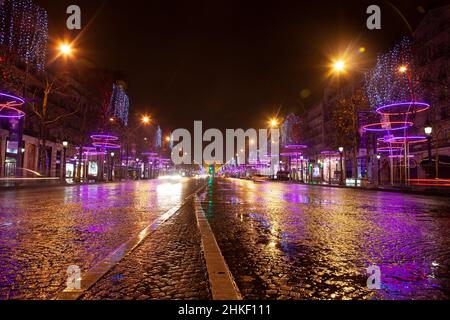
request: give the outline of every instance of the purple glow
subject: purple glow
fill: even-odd
[[[285,148],[288,149],[307,149],[308,147],[308,146],[300,144],[294,144],[290,145],[286,145]]]
[[[389,158],[404,158],[404,155],[402,154],[398,154],[400,155],[389,155]],[[414,155],[408,155],[408,158],[414,158]]]
[[[3,93],[0,93],[0,98],[3,97],[9,98],[14,100],[12,101],[13,102],[9,101],[5,104],[11,106],[15,107],[20,106],[22,106],[24,103],[25,105],[25,100],[16,96],[11,95]],[[0,103],[1,106],[4,103]]]
[[[110,135],[105,135],[101,134],[103,135],[92,135],[91,138],[92,140],[96,140],[107,141],[107,142],[112,141],[116,141],[120,139],[116,136]]]
[[[408,136],[404,137],[395,137],[389,138],[386,142],[392,143],[395,144],[403,144],[407,142],[410,143],[420,143],[428,141],[426,140],[428,139],[424,136]]]
[[[386,152],[389,153],[391,152],[400,151],[404,149],[401,147],[380,147],[378,148],[377,149],[378,152],[384,152],[382,153]]]
[[[158,153],[150,152],[143,152],[142,154],[143,156],[156,157],[158,156]]]
[[[102,142],[98,141],[100,142],[94,142],[93,145],[100,148],[111,149],[119,149],[122,147],[118,144],[106,142]]]
[[[14,96],[8,94],[0,93],[0,98],[6,97],[7,98],[12,100],[10,100],[2,99],[7,101],[5,102],[0,103],[0,118],[17,119],[23,118],[25,116],[25,112],[22,111],[17,108],[18,107],[22,106],[25,102],[24,100],[18,97]]]
[[[415,125],[411,122],[393,121],[395,122],[385,122],[375,123],[363,126],[362,128],[364,131],[373,132],[393,131],[402,130],[406,129]],[[390,126],[394,124],[395,125],[399,125],[398,127],[394,127],[392,128],[386,129],[381,126],[385,125],[389,125]]]
[[[281,153],[280,156],[287,157],[298,157],[302,155],[302,153],[298,152],[289,152],[285,153]]]
[[[322,151],[321,154],[324,155],[332,156],[335,155],[339,155],[339,152],[335,151]]]
[[[393,116],[402,115],[406,115],[418,113],[423,112],[429,109],[430,105],[426,103],[422,102],[408,102],[404,103],[399,103],[387,105],[378,108],[378,109],[375,111],[381,115]],[[408,107],[407,110],[402,110],[403,107]],[[395,112],[396,109],[400,109],[399,111]],[[410,109],[413,108],[413,110]]]

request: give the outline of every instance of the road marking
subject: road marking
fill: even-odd
[[[206,184],[187,197],[180,203],[169,210],[148,226],[137,235],[122,244],[104,259],[81,276],[81,288],[78,290],[72,290],[67,288],[56,297],[56,300],[79,300],[83,294],[92,287],[108,272],[128,254],[134,250],[152,233],[161,225],[170,219],[198,193],[206,187]]]
[[[242,297],[217,243],[216,239],[207,220],[200,201],[196,194],[194,197],[194,204],[198,226],[200,231],[203,252],[205,259],[212,294],[213,300],[242,300]]]

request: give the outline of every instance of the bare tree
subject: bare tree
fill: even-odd
[[[49,102],[50,96],[57,93],[61,94],[61,88],[56,87],[57,79],[50,80],[46,77],[43,81],[43,90],[41,99],[37,99],[37,91],[36,89],[31,100],[26,102],[30,105],[33,114],[36,116],[38,128],[38,140],[39,144],[38,149],[39,167],[40,171],[46,175],[48,175],[46,146],[49,135],[49,130],[53,127],[58,125],[65,118],[77,113],[78,109],[71,112],[61,112],[61,108],[54,108]]]
[[[339,99],[333,112],[332,117],[336,132],[335,139],[337,144],[348,149],[352,150],[352,156],[353,170],[355,177],[355,185],[357,185],[358,159],[359,149],[361,140],[358,114],[363,111],[367,111],[370,109],[368,100],[362,89],[358,89],[353,92],[351,96]]]

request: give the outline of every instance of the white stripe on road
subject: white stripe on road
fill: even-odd
[[[206,217],[200,201],[196,194],[194,197],[194,203],[197,221],[201,236],[202,246],[208,274],[213,300],[242,300],[242,297],[222,254]]]

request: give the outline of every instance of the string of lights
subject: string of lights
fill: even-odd
[[[417,75],[412,75],[415,80],[413,83],[414,88],[410,88],[409,76],[408,72],[399,73],[399,67],[404,66],[411,70],[415,70],[414,66],[414,62],[412,44],[410,38],[404,38],[388,52],[379,56],[375,67],[367,73],[365,79],[367,95],[371,107],[375,110],[379,107],[396,103],[410,102],[412,90],[419,101],[423,94],[421,89],[418,85]]]
[[[42,8],[37,5],[31,0],[5,0],[0,2],[0,45],[15,53],[21,59],[26,63],[36,67],[39,70],[43,70],[45,67],[48,37],[48,21],[47,12]]]
[[[113,84],[113,90],[111,96],[109,107],[109,113],[122,121],[124,125],[128,125],[129,107],[129,100],[128,96],[125,91],[124,85],[119,83],[117,84]]]

